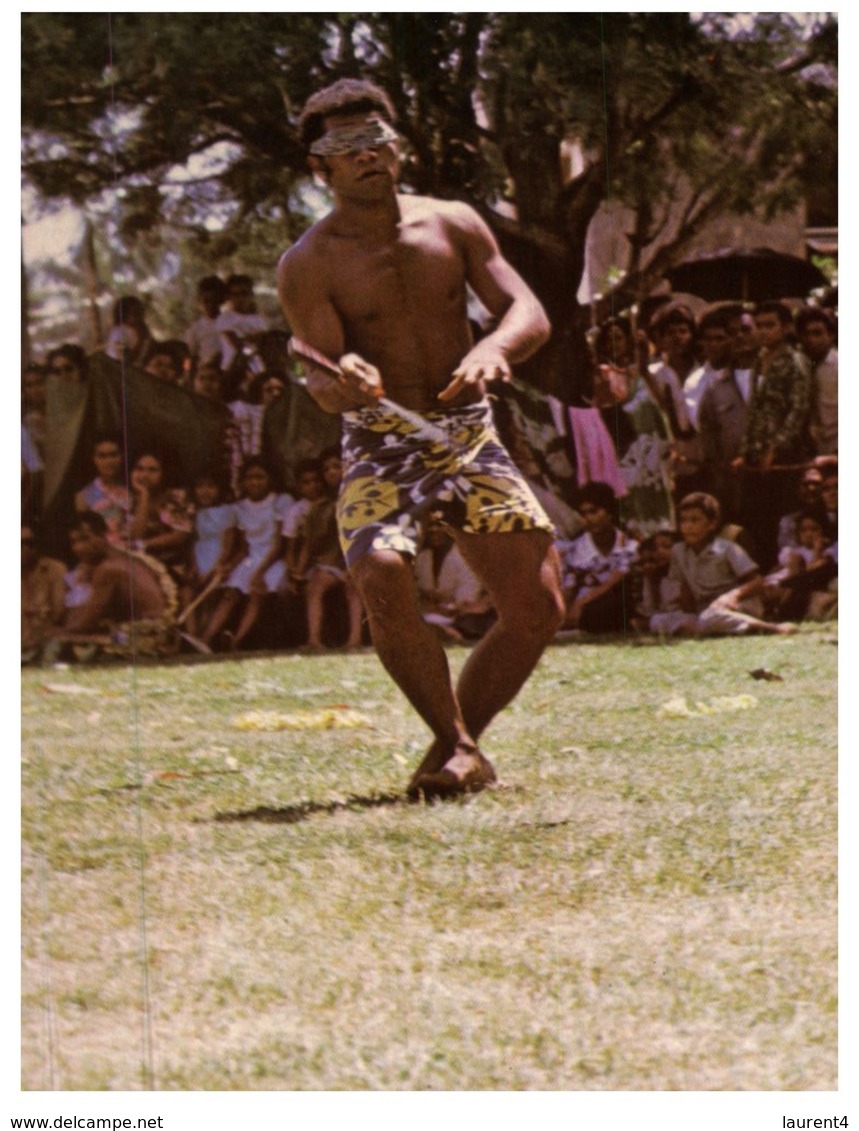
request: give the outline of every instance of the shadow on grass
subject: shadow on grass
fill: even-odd
[[[412,804],[404,794],[379,794],[368,796],[351,795],[345,798],[322,802],[307,801],[276,808],[265,806],[259,806],[252,809],[220,813],[216,813],[212,820],[222,823],[233,822],[256,822],[277,824],[281,823],[288,824],[297,823],[317,814],[331,814],[344,811],[357,811],[399,805],[408,805]]]

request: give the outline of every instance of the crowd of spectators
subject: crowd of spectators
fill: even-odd
[[[644,328],[622,315],[596,327],[591,338],[593,384],[586,399],[612,443],[613,482],[583,482],[566,502],[553,493],[515,434],[504,437],[557,526],[567,613],[562,633],[684,635],[790,631],[802,618],[833,618],[837,608],[837,323],[832,310],[813,306],[719,304],[697,318],[682,302],[664,301]],[[93,359],[77,344],[62,344],[22,375],[22,657],[28,661],[92,654],[92,649],[231,651],[262,647],[358,647],[366,640],[362,606],[345,570],[336,533],[334,504],[342,470],[338,449],[327,445],[296,461],[286,484],[263,455],[265,414],[288,390],[290,375],[264,348],[273,329],[257,311],[251,278],[210,276],[198,283],[199,314],[182,339],[157,341],[146,324],[144,303],[130,295],[118,300],[101,354],[224,408],[227,421],[219,457],[184,483],[156,445],[131,450],[127,434],[105,430],[92,435],[60,556],[41,552],[42,492],[52,453],[46,450],[46,384],[85,385]],[[447,640],[473,641],[482,635],[495,617],[487,595],[461,558],[449,533],[430,513],[414,570],[426,617]]]

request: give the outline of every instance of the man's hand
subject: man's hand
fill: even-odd
[[[332,413],[340,413],[358,408],[375,406],[384,393],[384,389],[379,370],[355,353],[346,354],[337,362],[323,362],[299,353],[298,355],[307,367],[307,389],[323,410]]]
[[[503,351],[493,346],[487,339],[476,344],[463,359],[453,374],[451,382],[438,395],[438,399],[445,402],[453,400],[466,388],[470,386],[482,387],[483,382],[495,380],[509,381],[512,375],[509,363]]]
[[[355,353],[349,353],[340,358],[338,363],[342,374],[341,381],[344,389],[354,395],[362,405],[373,406],[384,394],[384,390],[381,375],[377,368]]]

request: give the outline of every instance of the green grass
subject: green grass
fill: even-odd
[[[519,699],[495,722],[484,743],[503,780],[498,789],[461,802],[427,807],[405,804],[401,792],[429,737],[371,654],[257,657],[208,663],[28,670],[23,673],[23,1088],[73,1090],[400,1090],[828,1090],[836,1087],[836,648],[828,625],[798,635],[662,645],[576,644],[552,646]],[[253,712],[321,712],[336,705],[362,712],[367,724],[350,729],[239,730],[234,720]],[[659,709],[679,695],[691,706],[723,701],[721,712],[667,718]],[[753,681],[757,667],[779,673],[783,681]],[[455,669],[466,652],[450,650]]]

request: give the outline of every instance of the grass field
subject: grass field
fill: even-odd
[[[827,624],[791,637],[634,645],[617,643],[554,645],[515,704],[498,719],[484,741],[503,781],[498,789],[463,801],[429,807],[405,804],[401,790],[428,737],[372,655],[264,656],[204,663],[28,669],[22,673],[23,780],[22,1085],[23,1090],[826,1090],[836,1088],[836,628]],[[782,679],[754,680],[749,673],[763,667]],[[455,669],[466,652],[449,651]]]

